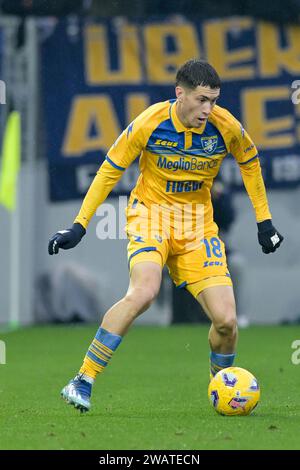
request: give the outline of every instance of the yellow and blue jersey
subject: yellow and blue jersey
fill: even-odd
[[[131,195],[131,201],[136,199],[149,208],[152,204],[204,204],[205,231],[212,232],[217,230],[213,220],[213,212],[210,194],[211,186],[223,160],[228,154],[232,154],[239,165],[245,186],[256,213],[256,221],[260,221],[271,218],[256,147],[246,131],[235,117],[227,110],[219,106],[215,105],[207,121],[199,128],[186,128],[177,117],[175,99],[153,104],[137,117],[123,132],[108,152],[105,162],[101,166],[84,200],[80,211],[75,221],[86,227],[97,208],[105,199],[130,164],[139,156],[140,175]]]

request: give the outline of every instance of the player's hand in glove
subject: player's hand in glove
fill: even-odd
[[[59,248],[64,249],[70,249],[74,247],[79,243],[86,232],[85,228],[79,223],[74,223],[72,227],[69,229],[59,231],[49,240],[48,249],[48,253],[51,255],[59,253]]]
[[[263,253],[267,254],[275,251],[279,247],[282,242],[284,238],[276,229],[272,224],[272,220],[269,219],[262,222],[257,223],[258,229],[258,239],[259,243],[262,247]]]

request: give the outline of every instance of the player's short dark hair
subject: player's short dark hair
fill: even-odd
[[[221,81],[219,76],[215,69],[207,62],[202,60],[196,59],[191,59],[184,63],[178,70],[176,76],[176,86],[184,86],[193,89],[200,85],[204,86],[208,86],[213,89],[220,88],[221,86]]]

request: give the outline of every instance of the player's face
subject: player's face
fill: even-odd
[[[175,90],[176,91],[177,101],[176,110],[178,117],[183,124],[187,127],[199,128],[206,122],[220,94],[220,88],[213,89],[208,86],[204,86],[199,85],[195,89],[191,89],[180,86],[177,86]]]

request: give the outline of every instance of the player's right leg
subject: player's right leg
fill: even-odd
[[[158,294],[159,292],[162,276],[162,267],[157,263],[149,261],[144,261],[134,265],[131,274],[129,287],[125,296],[110,309],[104,316],[101,327],[118,335],[123,336],[127,331],[135,319],[135,318],[148,309]]]
[[[88,411],[90,408],[90,400],[92,385],[98,373],[103,372],[109,361],[122,340],[123,336],[137,316],[147,310],[157,295],[161,284],[162,272],[161,257],[159,253],[154,253],[153,261],[140,261],[137,256],[131,271],[129,288],[125,296],[111,308],[106,313],[93,341],[88,350],[81,368],[78,375],[67,385],[63,388],[61,395],[66,401],[82,411]]]

